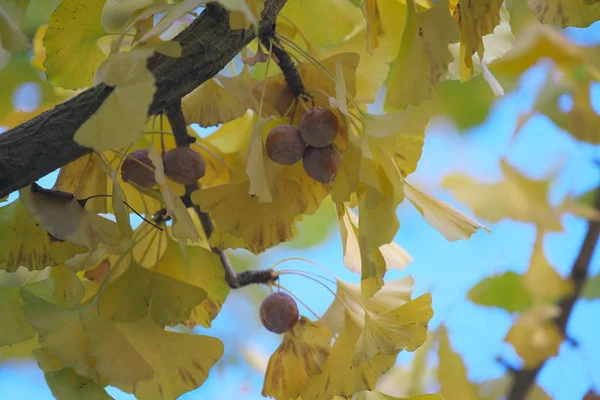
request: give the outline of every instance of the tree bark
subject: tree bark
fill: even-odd
[[[94,114],[112,91],[111,87],[102,84],[90,88],[69,100],[0,135],[0,198],[34,182],[42,177],[92,151],[92,149],[82,147],[73,141],[74,134],[83,123]],[[155,53],[148,61],[148,68],[156,77],[157,88],[148,115],[154,115],[163,111],[165,107],[181,98],[222,70],[256,35],[254,30],[231,30],[229,26],[229,13],[218,4],[210,3],[197,19],[174,39],[182,45],[182,57],[174,58]],[[277,16],[285,4],[287,0],[266,0],[259,29],[272,30]]]

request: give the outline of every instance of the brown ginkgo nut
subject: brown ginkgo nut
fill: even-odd
[[[306,173],[315,180],[324,184],[332,182],[336,177],[340,164],[340,160],[336,150],[333,145],[317,148],[316,147],[308,146],[303,157],[303,166]]]
[[[299,310],[296,302],[289,294],[282,292],[274,292],[265,298],[261,304],[259,313],[261,322],[266,329],[274,333],[281,334],[292,330],[298,321],[299,317]]]
[[[324,147],[333,143],[337,135],[339,126],[337,118],[335,114],[330,109],[322,107],[313,107],[306,111],[299,124],[299,128],[302,138],[307,145],[314,147]]]
[[[165,175],[170,179],[175,182],[185,185],[194,183],[205,175],[206,171],[206,164],[203,158],[199,153],[188,147],[177,147],[166,152],[163,158]]]
[[[292,125],[286,124],[275,126],[269,133],[265,143],[267,155],[274,162],[285,165],[293,165],[302,159],[306,145],[301,136],[298,128]]]
[[[137,150],[128,154],[128,155],[123,162],[121,168],[121,177],[124,182],[132,182],[143,188],[150,188],[156,185],[155,175],[154,174],[154,166],[148,155],[148,150]],[[145,167],[142,163],[146,165],[151,168]]]

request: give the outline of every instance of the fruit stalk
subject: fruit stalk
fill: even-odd
[[[238,275],[235,271],[226,253],[219,248],[211,247],[211,249],[214,253],[219,255],[221,263],[225,273],[225,279],[229,286],[233,289],[241,288],[250,284],[260,283],[265,284],[273,282],[277,280],[277,276],[270,270],[248,270],[243,272]],[[182,148],[189,148],[190,142],[186,124],[181,106],[181,101],[180,99],[166,107],[164,111],[174,135],[177,147]],[[207,239],[209,239],[214,229],[214,226],[210,217],[207,213],[203,212],[198,205],[192,203],[191,199],[191,195],[194,191],[199,189],[198,180],[193,183],[185,185],[186,192],[182,197],[183,203],[188,207],[192,207],[197,215],[201,223]]]
[[[267,51],[271,50],[276,59],[276,61],[282,72],[289,90],[297,97],[303,96],[304,97],[309,98],[308,94],[304,91],[304,85],[293,61],[288,53],[283,49],[282,45],[275,36],[275,25],[262,29],[259,35],[260,41]]]

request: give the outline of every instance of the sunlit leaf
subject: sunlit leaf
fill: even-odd
[[[3,322],[3,328],[0,332],[0,346],[13,345],[31,338],[35,336],[35,331],[27,321],[23,312],[23,303],[20,294],[20,288],[16,287],[8,288],[4,287],[0,287],[0,318]]]
[[[101,15],[105,0],[92,0],[88,1],[74,0],[65,0],[53,11],[43,42],[46,49],[46,59],[44,63],[47,75],[53,84],[68,89],[79,89],[92,85],[94,74],[106,56],[97,44],[98,39],[106,34],[101,22]]]
[[[213,126],[230,121],[243,116],[247,108],[238,98],[224,88],[214,79],[210,79],[182,98],[182,108],[186,123],[191,124],[196,123],[203,127]]]
[[[469,381],[464,363],[460,356],[451,347],[447,330],[443,326],[439,328],[439,348],[438,350],[439,364],[437,371],[437,377],[441,385],[440,389],[442,395],[445,399],[478,400],[480,399],[475,385]]]
[[[77,199],[82,199],[104,193],[107,188],[107,176],[101,166],[101,159],[94,153],[84,156],[62,167],[59,172],[56,182],[53,187],[54,190],[58,190],[73,193]],[[99,213],[107,213],[107,197],[99,197],[87,201],[85,206],[88,211]]]
[[[595,0],[528,0],[529,8],[538,18],[543,24],[556,24],[564,28],[571,26],[580,27],[586,27],[600,19],[600,4],[596,4]]]
[[[522,311],[532,305],[533,301],[522,275],[510,271],[500,275],[486,278],[469,290],[468,295],[469,300],[479,305],[490,307],[498,307],[506,310],[510,312]]]

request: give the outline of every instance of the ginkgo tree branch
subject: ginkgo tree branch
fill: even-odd
[[[571,270],[570,279],[573,283],[574,287],[573,292],[570,296],[559,303],[560,313],[555,321],[563,337],[567,337],[567,325],[571,316],[575,304],[580,297],[586,281],[588,277],[588,271],[600,234],[600,221],[590,219],[587,231],[579,252]],[[544,366],[544,362],[535,369],[524,369],[513,371],[514,377],[508,396],[508,400],[524,400],[533,385],[538,374]],[[595,203],[594,206],[596,210],[600,210],[600,186],[596,191]]]
[[[92,151],[75,143],[73,137],[78,128],[95,113],[112,91],[112,87],[101,84],[86,90],[65,102],[0,135],[0,198],[30,184],[61,167]],[[257,35],[253,29],[243,30],[232,30],[229,25],[229,13],[221,6],[216,3],[209,3],[206,8],[194,22],[173,39],[182,46],[182,57],[174,58],[159,54],[153,55],[148,62],[148,68],[156,78],[156,91],[148,115],[159,114],[168,105],[178,100],[215,75]],[[260,23],[260,29],[272,29],[278,14],[288,0],[266,0]]]
[[[221,263],[225,273],[225,280],[232,289],[240,288],[252,284],[266,284],[275,282],[278,276],[271,270],[248,270],[243,272],[238,275],[231,264],[226,252],[218,248],[210,247],[215,254],[219,255]],[[168,120],[175,138],[177,147],[189,147],[190,143],[188,132],[181,105],[181,100],[177,100],[165,108],[165,115]],[[192,207],[199,218],[207,239],[213,234],[214,226],[208,213],[203,212],[198,205],[192,203],[191,198],[191,194],[200,188],[197,181],[185,186],[185,194],[182,199],[184,204],[188,207]]]

